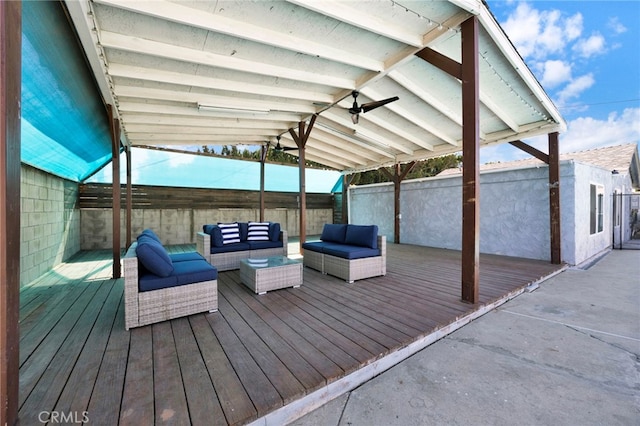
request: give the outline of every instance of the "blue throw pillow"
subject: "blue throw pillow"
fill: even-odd
[[[138,259],[149,272],[160,277],[167,277],[173,273],[174,269],[173,264],[168,254],[162,245],[147,236],[144,236],[139,239],[136,249],[136,254]]]
[[[325,224],[320,239],[323,241],[335,242],[340,243],[345,243],[345,237],[347,228],[347,224]]]
[[[269,227],[269,237],[272,242],[276,242],[279,241],[280,237],[281,228],[280,223],[278,223],[270,222]]]
[[[351,245],[366,247],[377,249],[377,241],[378,229],[377,225],[348,225],[346,230],[345,243]]]

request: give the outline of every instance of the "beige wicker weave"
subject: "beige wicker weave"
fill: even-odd
[[[134,242],[123,259],[125,286],[124,294],[125,300],[125,327],[128,331],[131,327],[137,327],[202,312],[213,312],[218,310],[218,301],[217,280],[207,281],[158,290],[139,292],[138,285],[138,262],[135,249],[138,244]]]
[[[240,278],[242,283],[258,294],[263,294],[268,291],[290,287],[301,287],[303,279],[302,268],[302,263],[297,260],[289,259],[283,256],[277,256],[261,259],[243,259],[240,263]]]
[[[207,261],[218,269],[218,271],[236,270],[240,268],[240,262],[242,259],[257,258],[263,258],[275,256],[288,256],[288,240],[287,231],[281,230],[280,235],[280,239],[283,243],[283,247],[265,249],[251,250],[222,253],[211,254],[211,235],[199,231],[196,235],[196,246],[197,250]]]
[[[304,265],[322,272],[323,273],[335,276],[343,279],[350,283],[361,279],[386,275],[386,236],[378,236],[378,247],[381,252],[380,256],[351,260],[311,251],[305,249],[303,261]]]

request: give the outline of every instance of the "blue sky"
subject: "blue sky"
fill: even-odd
[[[560,135],[560,152],[573,152],[607,146],[639,142],[640,136],[640,0],[620,1],[545,1],[486,0],[490,9],[533,73],[559,109],[567,123],[567,131]],[[523,152],[507,144],[481,149],[481,163],[514,160],[529,157]],[[547,152],[547,137],[524,140],[545,152]]]

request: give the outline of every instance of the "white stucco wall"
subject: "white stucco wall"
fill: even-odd
[[[480,179],[480,252],[546,260],[550,260],[550,238],[548,170],[547,166],[491,171],[482,173]],[[565,160],[560,166],[562,260],[570,264],[578,264],[607,248],[610,244],[611,229],[610,218],[611,173],[606,170]],[[420,179],[403,182],[401,188],[401,214],[400,239],[401,243],[461,250],[462,200],[461,175],[450,177]],[[350,188],[350,223],[377,224],[389,241],[393,241],[393,184],[381,184]],[[602,184],[605,188],[605,230],[595,236],[589,235],[590,181]]]
[[[575,259],[566,258],[569,264],[579,264],[598,254],[612,245],[612,204],[613,182],[611,171],[586,164],[575,163],[575,174],[576,178],[575,189],[575,223],[573,239],[575,243]],[[603,231],[592,235],[590,233],[590,210],[591,184],[604,186],[604,216]]]

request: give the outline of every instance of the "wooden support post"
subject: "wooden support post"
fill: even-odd
[[[22,8],[21,2],[13,1],[1,1],[0,6],[0,425],[18,425],[19,391],[19,325],[20,269],[20,210],[21,138],[20,112],[21,92],[21,72]]]
[[[121,278],[121,238],[120,223],[121,211],[120,178],[120,164],[119,160],[120,154],[120,127],[119,122],[114,116],[113,107],[107,104],[107,109],[108,113],[112,143],[112,174],[113,178],[112,193],[112,228],[113,240],[112,244],[113,252],[113,279]]]
[[[304,121],[299,122],[297,135],[293,128],[288,129],[298,148],[299,154],[298,158],[299,168],[299,181],[300,213],[300,247],[306,240],[306,197],[305,162],[305,147],[318,115],[313,115],[307,128]]]
[[[550,214],[550,238],[551,260],[552,264],[561,264],[561,235],[560,200],[560,181],[559,158],[559,134],[555,132],[548,135],[549,151],[549,192]]]
[[[259,207],[260,211],[259,214],[259,218],[260,222],[264,222],[265,200],[264,201],[265,195],[265,188],[265,166],[268,149],[268,145],[264,145],[261,147],[260,158],[261,165],[260,172],[260,184]]]
[[[474,16],[462,23],[462,92],[463,140],[462,237],[462,300],[474,304],[478,302],[479,286],[479,222],[480,192],[478,159],[479,161],[479,101],[478,18]]]
[[[556,132],[548,134],[548,155],[521,141],[516,141],[510,142],[510,144],[528,153],[538,159],[548,164],[549,200],[550,228],[550,255],[552,264],[559,264],[562,262],[561,257],[561,245],[560,194],[559,147],[559,134]]]
[[[402,171],[400,164],[398,163],[394,165],[394,173],[392,174],[385,168],[381,169],[391,180],[394,184],[394,243],[399,244],[400,240],[401,207],[400,203],[401,183],[406,177],[409,172],[414,168],[417,163],[412,160]]]
[[[126,176],[127,180],[126,185],[126,248],[129,248],[132,242],[132,192],[131,157],[131,147],[125,147],[126,159]]]

